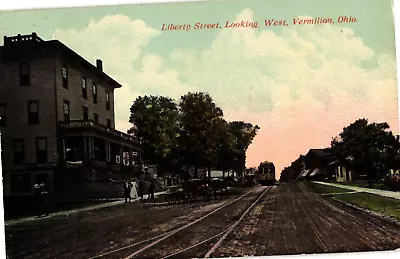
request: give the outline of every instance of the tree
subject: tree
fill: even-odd
[[[217,144],[219,128],[223,123],[223,112],[213,101],[209,94],[201,93],[189,93],[181,97],[181,100],[179,104],[180,109],[179,132],[178,142],[181,149],[181,154],[184,154],[185,163],[195,168],[195,177],[197,177],[197,169],[201,167],[207,167],[210,175],[210,169],[218,158],[218,149]]]
[[[176,105],[171,98],[159,96],[145,96],[136,98],[130,110],[130,121],[134,126],[127,132],[134,135],[140,140],[143,151],[143,158],[146,163],[153,163],[158,165],[160,173],[174,166],[174,161],[176,164],[176,159],[173,152],[177,147],[176,138],[177,134],[179,113]]]
[[[233,169],[241,176],[245,168],[246,158],[246,152],[260,128],[258,125],[253,126],[251,123],[246,123],[242,121],[234,121],[229,124],[230,131],[234,138],[234,150],[233,152],[235,155],[233,163]]]
[[[294,179],[298,179],[297,178],[302,172],[304,161],[305,156],[304,155],[300,155],[295,161],[291,163],[291,168],[293,169]]]
[[[331,150],[333,155],[341,164],[358,173],[366,173],[369,181],[369,184],[372,185],[372,181],[379,179],[386,174],[388,170],[395,162],[399,144],[392,132],[388,130],[389,126],[386,122],[382,123],[371,123],[369,124],[367,119],[359,119],[343,129],[339,136],[333,139],[331,143]]]
[[[233,165],[235,162],[235,158],[237,155],[235,149],[235,139],[233,135],[230,130],[229,123],[222,119],[218,125],[216,133],[217,139],[217,160],[214,166],[219,170],[223,171],[224,177],[226,172],[233,169]]]

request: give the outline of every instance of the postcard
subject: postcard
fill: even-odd
[[[231,0],[170,3],[158,3],[4,11],[0,12],[0,125],[6,258],[213,258],[391,251],[400,248],[400,146],[395,34],[392,0]]]

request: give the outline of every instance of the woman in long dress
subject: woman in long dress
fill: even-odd
[[[132,184],[131,195],[132,199],[137,199],[138,197],[138,190],[137,190],[138,188],[136,180],[134,180],[130,183]]]

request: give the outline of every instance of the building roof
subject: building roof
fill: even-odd
[[[321,157],[323,157],[329,155],[329,153],[328,149],[310,149],[308,153],[312,152]]]
[[[33,33],[29,35],[19,35],[10,37],[4,36],[4,46],[0,47],[8,51],[3,51],[3,57],[5,60],[23,56],[24,58],[27,54],[36,55],[43,55],[52,53],[56,52],[64,58],[66,58],[79,64],[90,74],[96,77],[101,79],[102,81],[115,88],[120,88],[122,85],[102,71],[102,63],[99,59],[101,65],[98,67],[92,64],[74,51],[61,42],[57,40],[51,40],[45,41],[38,37],[36,33]]]

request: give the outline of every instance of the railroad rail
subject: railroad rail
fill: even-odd
[[[158,244],[170,238],[180,232],[192,226],[209,217],[219,211],[241,200],[255,191],[256,190],[252,190],[235,199],[224,204],[203,216],[182,226],[151,238],[135,243],[118,248],[111,251],[100,254],[90,258],[91,259],[97,258],[101,258],[105,256],[115,254],[122,251],[127,250],[131,248],[148,243],[148,244],[123,258],[128,259],[134,258],[140,254],[154,247]],[[272,187],[260,187],[264,189],[261,193],[251,205],[241,214],[240,218],[224,229],[215,235],[198,242],[195,244],[175,252],[166,256],[162,257],[162,259],[166,259],[180,254],[188,251],[201,245],[220,237],[218,241],[212,246],[205,256],[207,258],[218,248],[229,234],[234,230],[250,211]]]
[[[220,247],[223,242],[228,236],[241,222],[253,208],[254,206],[258,204],[261,199],[272,187],[273,186],[268,186],[258,197],[246,210],[237,221],[232,224],[217,234],[211,237],[197,243],[191,246],[161,258],[161,259],[165,259],[170,258],[177,255],[190,250],[196,247],[215,239],[219,237],[221,238],[208,250],[208,251],[204,257],[205,258],[209,258],[211,255],[213,253]]]
[[[89,259],[102,258],[105,256],[111,255],[146,243],[151,242],[151,243],[129,255],[130,256],[124,257],[127,259],[133,258],[137,255],[165,240],[174,235],[207,218],[226,207],[240,200],[254,192],[256,190],[252,190],[235,199],[224,204],[203,216],[195,220],[175,229],[166,232],[156,236],[149,238],[145,240],[134,243],[115,249],[111,251],[105,252],[89,258]]]

